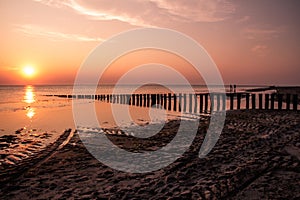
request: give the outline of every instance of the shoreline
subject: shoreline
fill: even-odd
[[[248,199],[255,194],[259,198],[289,198],[300,195],[292,191],[299,191],[300,169],[300,112],[288,111],[241,111],[228,111],[225,126],[217,145],[204,159],[199,159],[198,151],[208,123],[200,124],[198,131],[199,132],[189,150],[173,163],[165,168],[145,174],[130,174],[111,169],[98,161],[88,153],[77,134],[73,136],[67,144],[58,150],[58,146],[70,135],[65,133],[39,157],[31,163],[28,170],[16,169],[16,177],[2,181],[4,185],[0,190],[0,194],[4,199],[35,198],[87,198],[91,199],[99,197],[116,199],[123,198],[147,198],[154,199],[170,197],[177,198],[215,198]],[[171,121],[166,128],[167,132],[174,133],[178,125],[177,121]],[[112,140],[122,142],[122,137],[112,136]],[[286,188],[284,193],[277,189],[278,185]],[[162,143],[167,142],[172,135],[167,135],[166,140],[161,140]],[[11,176],[3,172],[1,176]],[[268,184],[270,182],[275,184]]]

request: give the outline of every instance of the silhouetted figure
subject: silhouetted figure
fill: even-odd
[[[233,87],[230,83],[230,93],[232,93],[233,89]]]
[[[234,93],[236,93],[236,85],[234,84],[233,88],[234,86]]]

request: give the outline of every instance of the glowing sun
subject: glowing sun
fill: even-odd
[[[34,75],[35,74],[35,70],[32,66],[28,65],[29,66],[25,66],[23,69],[23,73],[26,77],[30,77]]]

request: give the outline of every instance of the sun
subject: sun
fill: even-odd
[[[23,68],[23,73],[26,77],[30,77],[34,75],[35,73],[35,69],[30,65],[28,65]]]

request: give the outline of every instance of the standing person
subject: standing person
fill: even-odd
[[[233,88],[231,84],[230,85],[230,93],[232,93]]]
[[[236,85],[234,84],[233,88],[234,86],[234,93],[236,93]]]

